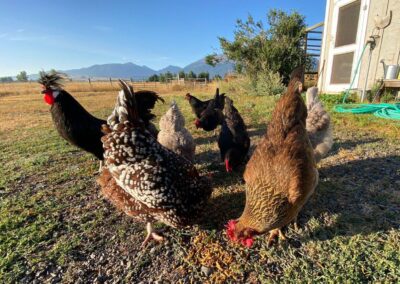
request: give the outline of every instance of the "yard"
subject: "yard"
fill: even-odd
[[[21,90],[4,90],[0,96],[0,282],[69,283],[159,282],[157,283],[230,282],[264,283],[269,282],[399,282],[400,275],[400,123],[377,118],[371,115],[350,115],[333,113],[335,143],[328,157],[319,163],[320,181],[315,193],[300,214],[299,227],[297,232],[291,224],[286,230],[288,240],[268,248],[264,236],[256,238],[255,244],[250,250],[227,242],[224,231],[226,221],[239,216],[245,204],[244,186],[240,173],[228,175],[219,159],[219,153],[214,134],[195,129],[189,104],[184,99],[185,91],[165,90],[162,94],[166,101],[164,105],[158,104],[155,110],[158,119],[167,109],[172,100],[176,100],[186,118],[186,125],[196,139],[196,166],[203,173],[213,173],[214,192],[201,224],[192,228],[177,230],[161,225],[157,227],[169,241],[162,244],[152,243],[144,250],[139,247],[145,236],[145,226],[134,222],[116,209],[100,195],[96,181],[99,163],[89,155],[68,144],[59,137],[52,123],[49,108],[43,101],[38,85],[21,85]],[[276,98],[250,96],[228,93],[245,119],[254,147],[263,134]],[[107,117],[115,101],[116,91],[106,90],[93,91],[89,88],[83,92],[71,91],[72,95],[93,114],[99,117]],[[326,106],[332,108],[335,97],[323,96]],[[206,99],[212,92],[203,90],[192,93]]]

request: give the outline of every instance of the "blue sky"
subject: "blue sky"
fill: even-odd
[[[155,69],[160,69],[168,65],[177,65],[182,67],[214,51],[218,51],[219,45],[217,37],[222,36],[232,40],[236,18],[245,19],[249,13],[257,20],[264,20],[268,9],[277,8],[287,11],[295,10],[306,16],[306,23],[311,25],[324,20],[325,0],[226,0],[182,1],[178,0],[160,1],[75,1],[58,1],[0,0],[0,76],[14,75],[23,70],[32,73],[53,68],[62,70],[89,66],[95,64],[133,62],[140,65],[145,65]]]

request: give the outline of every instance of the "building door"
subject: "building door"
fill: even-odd
[[[354,74],[356,65],[364,45],[369,4],[369,0],[333,0],[333,10],[332,25],[330,33],[330,39],[329,54],[326,78],[327,85],[326,92],[340,92],[345,90],[349,87]],[[357,87],[358,81],[358,75],[355,79],[353,87]]]

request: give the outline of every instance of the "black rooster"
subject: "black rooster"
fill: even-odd
[[[44,100],[51,106],[51,113],[53,121],[58,132],[62,137],[70,143],[96,156],[99,160],[103,160],[103,154],[104,152],[101,138],[104,134],[102,132],[102,125],[107,123],[105,120],[99,119],[93,116],[89,113],[67,92],[63,90],[61,82],[64,78],[63,74],[54,72],[48,73],[43,72],[38,81],[43,87]],[[155,116],[150,112],[157,100],[165,101],[154,92],[150,91],[138,91],[141,95],[136,97],[141,100],[137,102],[140,106],[139,115],[149,130],[156,129],[150,121]],[[155,132],[153,135],[157,135]]]
[[[230,172],[235,169],[242,164],[248,153],[250,145],[250,140],[244,122],[237,109],[233,106],[233,102],[230,98],[226,97],[225,102],[224,110],[225,118],[222,124],[221,130],[219,134],[218,145],[220,149],[221,158],[225,163],[226,171]]]

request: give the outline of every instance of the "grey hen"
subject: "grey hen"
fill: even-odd
[[[323,158],[324,158],[332,147],[333,143],[333,136],[330,116],[328,112],[324,109],[322,102],[318,99],[318,88],[312,87],[307,90],[306,96],[306,100],[308,115],[306,121],[306,129],[311,143],[314,150],[315,159],[317,163]]]

